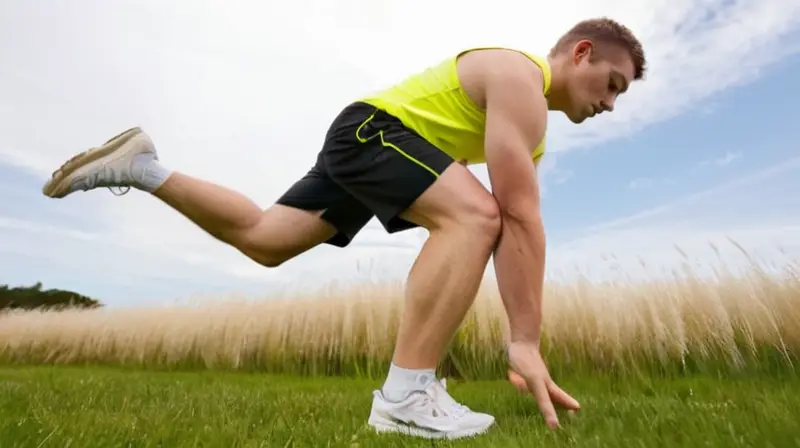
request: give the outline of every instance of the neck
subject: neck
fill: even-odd
[[[561,111],[563,112],[567,103],[565,71],[565,62],[562,57],[548,57],[548,62],[551,69],[551,82],[549,95],[547,96],[548,104],[548,109],[552,111]]]

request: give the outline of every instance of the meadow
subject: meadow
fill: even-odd
[[[0,446],[194,446],[430,446],[424,442],[372,435],[364,426],[373,388],[378,386],[388,367],[402,304],[402,283],[330,287],[298,296],[266,300],[226,300],[154,308],[70,310],[58,312],[14,311],[0,316]],[[796,264],[770,272],[755,264],[745,272],[719,271],[714,278],[693,276],[690,271],[676,272],[674,278],[633,282],[547,282],[543,350],[553,377],[583,403],[583,410],[573,418],[563,417],[564,429],[552,434],[545,429],[531,398],[518,393],[507,381],[502,346],[506,318],[496,289],[487,282],[453,341],[439,369],[456,397],[473,408],[490,411],[498,417],[498,425],[488,436],[455,444],[474,446],[800,446],[800,383],[794,369],[800,348],[800,270]]]

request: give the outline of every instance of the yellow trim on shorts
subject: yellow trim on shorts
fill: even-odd
[[[422,162],[407,153],[397,146],[391,143],[385,141],[383,130],[379,130],[377,135],[379,135],[382,146],[391,148],[395,150],[412,162],[423,168],[432,174],[437,178],[440,176],[436,171]],[[356,137],[359,142],[364,143],[370,139],[361,138],[360,133],[361,129],[374,118],[378,110],[376,110],[365,120],[361,124],[356,131]]]

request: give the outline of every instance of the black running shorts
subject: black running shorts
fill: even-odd
[[[391,115],[368,104],[357,102],[346,107],[331,124],[316,163],[305,176],[287,190],[277,203],[305,210],[325,210],[321,217],[337,229],[337,234],[325,243],[344,248],[374,215],[388,232],[393,233],[413,228],[418,226],[399,217],[422,193],[428,189],[454,160]]]

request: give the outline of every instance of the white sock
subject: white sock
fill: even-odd
[[[382,392],[385,398],[389,401],[397,402],[401,401],[408,396],[411,392],[425,389],[430,383],[436,379],[435,372],[435,368],[427,369],[408,369],[400,367],[392,363],[386,380],[382,388]]]
[[[161,186],[167,179],[172,174],[172,170],[167,169],[156,160],[154,155],[150,153],[143,153],[135,156],[131,169],[131,173],[135,181],[141,189],[151,193]]]

